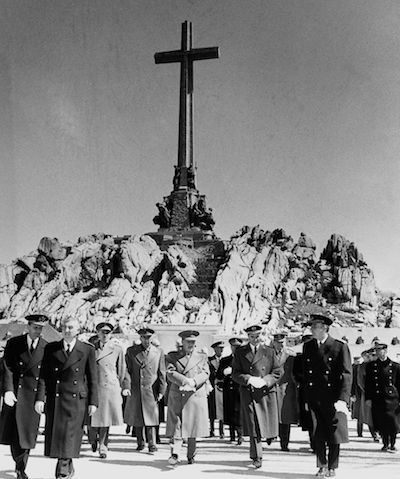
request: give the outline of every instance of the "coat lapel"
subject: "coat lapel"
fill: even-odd
[[[184,369],[183,374],[184,374],[194,367],[202,358],[195,352],[193,352],[188,358],[188,360]]]
[[[113,354],[113,347],[108,342],[101,350],[99,346],[96,349],[96,361],[98,362],[103,359]]]
[[[260,344],[259,343],[256,353],[253,358],[253,364],[254,364],[260,360],[266,355],[266,351],[265,346],[264,346]]]
[[[73,364],[77,362],[81,359],[83,355],[83,351],[81,349],[81,343],[77,340],[74,347],[68,357],[67,357],[65,352],[64,351],[62,345],[62,353],[66,359],[62,367],[62,371],[68,368]]]
[[[254,355],[251,348],[250,344],[247,344],[245,347],[246,349],[244,353],[245,358],[251,363],[253,362],[254,356]]]
[[[28,361],[26,362],[26,366],[25,371],[29,370],[30,369],[36,365],[42,360],[43,354],[43,350],[45,346],[46,342],[41,338],[39,338],[39,340],[35,349],[32,354],[28,351],[28,347],[26,342],[26,350],[23,354],[24,358],[28,356]]]

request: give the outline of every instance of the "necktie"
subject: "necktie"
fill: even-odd
[[[31,355],[32,355],[35,349],[34,344],[32,341],[30,348],[30,351]]]
[[[71,351],[70,349],[70,345],[68,344],[67,343],[66,352],[67,356],[69,356]]]

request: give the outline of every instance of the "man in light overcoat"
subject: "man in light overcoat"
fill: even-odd
[[[262,326],[254,325],[244,329],[248,336],[248,344],[238,347],[235,351],[232,368],[232,379],[240,385],[240,398],[243,422],[243,435],[250,436],[250,456],[256,469],[262,467],[262,438],[273,438],[278,436],[278,411],[276,393],[276,384],[281,375],[281,369],[273,349],[265,344],[261,343]]]
[[[111,339],[111,334],[113,330],[113,326],[109,323],[105,322],[101,322],[96,327],[98,339],[95,343],[95,350],[98,378],[97,377],[98,386],[99,404],[97,409],[90,419],[89,434],[89,439],[91,443],[93,452],[99,449],[99,454],[100,458],[106,458],[108,450],[108,438],[110,426],[119,425],[123,424],[121,388],[125,373],[125,362],[124,353],[122,347]]]
[[[36,413],[34,407],[44,349],[47,343],[41,336],[43,326],[48,320],[47,316],[42,314],[27,315],[28,327],[28,333],[8,339],[5,349],[3,366],[4,370],[3,384],[4,400],[0,420],[0,443],[10,445],[11,453],[15,463],[17,479],[28,479],[25,472],[30,450],[35,447],[39,427],[40,415]]]
[[[138,331],[140,338],[140,345],[136,344],[128,348],[125,356],[126,364],[126,372],[123,384],[123,394],[128,397],[124,412],[124,422],[134,427],[137,439],[137,450],[140,451],[144,449],[145,437],[148,441],[148,449],[150,453],[157,451],[156,442],[156,428],[159,424],[159,410],[158,403],[164,396],[166,389],[165,356],[161,348],[155,346],[151,343],[151,339],[154,334],[154,330],[147,328],[143,328]],[[145,436],[142,430],[145,429]]]
[[[209,377],[209,368],[207,354],[195,351],[195,344],[199,331],[185,330],[178,334],[182,339],[182,350],[170,352],[166,357],[167,371],[167,376],[170,386],[168,400],[166,435],[171,438],[171,455],[168,461],[170,465],[176,465],[180,460],[180,453],[183,439],[187,439],[187,456],[188,464],[193,464],[195,460],[196,448],[196,438],[207,437],[209,420],[208,412],[206,384]]]
[[[74,474],[73,458],[79,457],[86,415],[91,416],[96,411],[98,400],[97,370],[94,347],[90,344],[79,341],[77,337],[80,328],[78,319],[73,317],[64,318],[61,324],[63,339],[60,341],[49,343],[45,348],[36,398],[35,409],[39,414],[45,412],[46,419],[45,436],[45,456],[57,458],[57,463],[55,473],[56,479],[71,479]],[[46,400],[46,408],[43,406]]]

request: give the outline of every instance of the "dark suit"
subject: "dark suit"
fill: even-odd
[[[74,347],[68,357],[64,349],[63,341],[53,342],[47,345],[45,349],[36,399],[42,401],[46,400],[45,456],[53,457],[59,459],[56,470],[56,477],[70,474],[73,470],[72,459],[79,456],[88,404],[98,406],[97,377],[97,367],[95,357],[95,351],[92,345],[77,340]]]
[[[3,403],[0,421],[0,443],[10,445],[13,458],[16,464],[16,470],[23,472],[26,466],[30,449],[35,447],[39,427],[40,417],[34,410],[34,406],[40,371],[46,341],[40,338],[33,353],[28,350],[27,334],[10,338],[6,345],[4,355],[4,369],[3,388],[4,392],[13,391],[18,401],[12,408]]]
[[[243,422],[243,434],[250,436],[250,458],[254,460],[262,460],[262,449],[261,438],[272,438],[278,436],[278,410],[276,394],[276,384],[281,376],[282,371],[273,349],[266,345],[260,344],[255,355],[253,354],[250,344],[238,347],[235,352],[232,366],[233,370],[232,375],[234,381],[240,385],[240,399]],[[265,387],[261,388],[254,388],[247,383],[251,377],[257,377],[262,378],[265,382]]]
[[[315,433],[314,438],[318,467],[338,468],[340,443],[348,442],[347,416],[342,412],[336,412],[334,404],[339,400],[349,403],[352,380],[352,368],[350,352],[347,344],[328,336],[326,340],[319,348],[317,341],[313,339],[304,344],[302,357],[305,393],[305,399],[312,413]],[[326,457],[326,443],[329,450],[327,461]]]

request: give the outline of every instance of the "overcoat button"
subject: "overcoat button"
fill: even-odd
[[[74,397],[78,396],[74,393],[73,396]]]
[[[35,380],[39,380],[39,377],[36,377]]]
[[[54,396],[59,397],[59,393],[55,393],[57,394]]]

